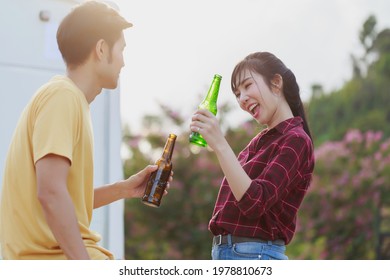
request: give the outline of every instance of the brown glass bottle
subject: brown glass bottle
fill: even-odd
[[[152,173],[147,183],[146,189],[144,194],[142,198],[142,202],[150,206],[155,207],[159,207],[171,173],[172,167],[172,156],[177,135],[173,134],[169,134],[169,136],[166,142],[162,156],[154,164],[158,165],[158,169]]]

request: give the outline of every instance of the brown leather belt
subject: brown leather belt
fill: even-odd
[[[257,238],[243,237],[236,236],[230,235],[231,237],[231,242],[234,243],[253,242],[257,242],[261,243],[270,244],[281,245],[281,246],[285,245],[285,242],[284,241],[279,239],[277,240],[269,241]],[[219,235],[213,237],[213,245],[217,245],[217,246],[230,243],[228,241],[228,235]]]

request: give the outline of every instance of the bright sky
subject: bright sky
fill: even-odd
[[[142,117],[146,114],[160,113],[158,103],[169,104],[189,119],[199,102],[206,92],[215,72],[223,76],[219,98],[220,102],[228,101],[236,108],[229,121],[235,124],[250,117],[245,113],[240,111],[230,89],[230,75],[235,65],[248,54],[257,51],[270,51],[276,55],[294,72],[301,87],[301,96],[305,100],[310,96],[312,83],[321,83],[326,91],[339,88],[350,76],[351,72],[350,54],[361,54],[358,34],[364,21],[372,14],[376,15],[378,31],[386,27],[390,28],[390,1],[382,0],[255,0],[113,0],[120,8],[122,15],[135,25],[131,28],[125,31],[127,46],[125,52],[125,61],[126,65],[121,74],[121,113],[123,122],[128,124],[133,132],[140,131]]]

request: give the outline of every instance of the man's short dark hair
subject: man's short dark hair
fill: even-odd
[[[64,60],[68,67],[78,66],[84,63],[92,50],[100,39],[105,40],[111,49],[114,44],[120,37],[123,30],[133,25],[127,21],[114,9],[104,3],[96,1],[87,1],[75,7],[62,21],[57,32],[57,40],[58,46]]]

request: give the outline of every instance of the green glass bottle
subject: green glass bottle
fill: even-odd
[[[205,98],[198,107],[200,109],[206,109],[208,110],[215,115],[217,114],[217,100],[222,76],[215,74],[211,85],[207,94]],[[189,141],[190,143],[195,144],[202,147],[206,147],[207,146],[207,142],[206,141],[202,136],[202,135],[197,132],[192,132],[189,137]]]

